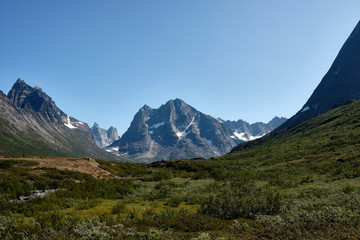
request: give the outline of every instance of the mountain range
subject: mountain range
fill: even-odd
[[[76,119],[68,115],[58,108],[53,100],[39,87],[34,88],[28,85],[23,80],[18,79],[9,92],[7,96],[2,92],[0,92],[0,155],[41,155],[64,156],[82,156],[95,157],[113,160],[118,160],[119,158],[104,151],[97,146],[94,142],[92,133],[87,124]]]
[[[258,138],[268,133],[283,123],[287,119],[276,117],[267,124],[261,123],[250,124],[242,120],[236,121],[226,121],[212,117],[201,112],[190,106],[180,99],[171,100],[157,109],[145,105],[137,112],[130,126],[120,139],[107,147],[107,151],[122,157],[133,159],[137,161],[148,161],[195,158],[207,158],[220,156],[228,152],[235,146],[240,143]]]
[[[136,161],[154,161],[163,159],[167,160],[183,158],[207,158],[220,156],[230,152],[241,151],[248,146],[260,144],[266,140],[277,136],[278,132],[282,132],[286,129],[291,129],[304,122],[336,107],[360,99],[360,24],[359,22],[343,46],[329,70],[304,106],[292,117],[288,120],[276,117],[268,123],[258,123],[250,124],[242,120],[234,121],[227,121],[207,115],[190,106],[180,99],[171,100],[157,109],[144,105],[135,115],[128,130],[119,138],[116,129],[112,127],[108,130],[102,129],[95,123],[91,129],[87,124],[68,115],[58,108],[55,103],[41,88],[29,86],[19,78],[7,95],[0,91],[0,155],[43,155],[66,156],[86,156],[117,160],[121,158],[132,159]],[[241,143],[259,138],[272,131],[274,132],[265,138],[246,144]]]
[[[58,108],[53,100],[40,87],[31,87],[19,78],[9,92],[7,96],[1,92],[0,97],[0,118],[1,122],[0,131],[0,155],[41,155],[64,156],[87,156],[112,160],[124,159],[138,161],[154,161],[162,159],[193,158],[207,158],[219,156],[228,152],[239,143],[255,139],[260,137],[271,131],[287,119],[281,118],[275,118],[267,124],[261,123],[250,124],[242,120],[236,121],[226,121],[203,114],[179,99],[171,100],[158,109],[152,109],[146,105],[139,110],[129,128],[120,139],[115,127],[111,127],[107,130],[103,129],[96,123],[90,128],[87,124],[68,115]]]

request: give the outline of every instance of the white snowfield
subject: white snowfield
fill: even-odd
[[[71,124],[70,119],[70,117],[71,116],[67,115],[67,123],[64,123],[64,125],[70,129],[77,129],[77,127]]]
[[[176,136],[177,134],[178,138],[182,138],[187,136],[185,135],[189,134],[185,132],[191,127],[189,126],[193,125],[195,117],[197,116],[195,114],[191,121],[189,125],[185,128],[185,130],[181,132],[177,131],[176,132]]]
[[[245,138],[246,133],[245,132],[241,132],[235,131],[231,137],[231,138],[235,139],[236,138],[243,141],[247,141],[249,140],[246,136]]]
[[[230,136],[231,138],[236,139],[236,138],[238,139],[247,142],[245,141],[250,141],[263,137],[263,136],[267,134],[266,133],[262,133],[262,132],[255,136],[252,136],[246,137],[246,133],[244,132],[240,132],[237,130],[232,134],[234,135]]]

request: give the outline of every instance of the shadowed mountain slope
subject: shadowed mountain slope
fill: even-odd
[[[88,156],[114,160],[118,157],[109,154],[98,147],[94,142],[92,134],[88,125],[66,114],[57,107],[55,103],[47,94],[37,87],[34,88],[28,85],[23,80],[18,79],[6,97],[1,91],[0,98],[0,106],[1,110],[0,115],[1,124],[0,131],[0,155],[41,155],[64,156]]]
[[[337,106],[343,105],[352,100],[360,99],[360,22],[359,22],[341,49],[335,60],[327,73],[324,77],[302,109],[281,126],[280,128],[290,127],[307,120],[317,115],[325,112]]]

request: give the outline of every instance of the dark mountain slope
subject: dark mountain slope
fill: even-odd
[[[360,101],[356,101],[336,108],[317,116],[294,127],[273,132],[262,138],[239,145],[222,158],[227,159],[251,159],[263,165],[269,165],[291,161],[299,160],[334,161],[351,161],[353,157],[360,158]]]
[[[23,81],[19,79],[18,80],[8,94],[9,98],[2,93],[0,98],[1,114],[0,112],[1,122],[0,133],[2,140],[0,143],[0,155],[38,155],[73,156],[88,156],[109,159],[117,159],[116,156],[111,155],[102,150],[94,143],[90,129],[86,124],[75,119],[62,112],[55,104],[50,97],[39,88],[32,88]]]
[[[321,113],[323,113],[337,106],[345,104],[351,100],[360,99],[360,22],[359,22],[341,49],[334,62],[329,70],[302,109],[280,127],[283,128],[290,127],[307,120]]]

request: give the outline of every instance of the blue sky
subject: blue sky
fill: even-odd
[[[94,120],[106,129],[111,125],[117,127],[120,135],[126,131],[135,113],[145,104],[157,108],[170,99],[180,98],[203,113],[229,120],[242,119],[251,122],[262,121],[266,122],[276,115],[290,117],[302,107],[329,68],[341,47],[359,20],[360,0],[293,0],[246,0],[108,0],[102,1],[88,0],[36,1],[2,0],[0,4],[0,90],[7,93],[19,76],[32,86],[38,85],[49,95],[64,112],[92,126]]]

